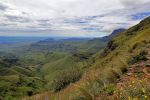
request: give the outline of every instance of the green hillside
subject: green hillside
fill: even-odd
[[[39,100],[45,99],[46,98],[60,100],[71,100],[103,100],[101,99],[108,100],[149,100],[150,95],[150,75],[149,70],[150,58],[150,16],[142,21],[137,25],[132,27],[125,31],[121,33],[110,41],[108,43],[106,47],[101,51],[93,56],[92,62],[90,67],[86,69],[84,75],[83,73],[82,77],[77,83],[71,84],[63,90],[59,87],[63,87],[65,85],[61,85],[60,82],[63,82],[63,84],[67,84],[68,80],[67,81],[63,78],[67,77],[71,79],[69,80],[75,80],[61,73],[62,77],[58,76],[55,82],[54,88],[55,86],[56,91],[52,93],[52,91],[50,92],[43,93],[29,98],[25,98],[26,100],[30,99],[35,100],[35,98],[40,97]],[[55,62],[54,64],[58,65]],[[80,72],[79,75],[77,76],[80,76]]]
[[[150,46],[150,17],[142,21],[137,25],[131,28],[120,33],[103,38],[87,39],[83,40],[77,39],[57,40],[49,39],[37,42],[23,47],[21,46],[10,53],[0,53],[0,88],[0,93],[1,97],[5,100],[9,100],[13,98],[20,100],[22,97],[31,96],[24,99],[40,98],[38,99],[42,100],[41,98],[52,98],[58,100],[61,98],[61,100],[71,100],[67,98],[71,98],[74,100],[100,100],[106,98],[109,100],[121,100],[117,93],[120,91],[118,83],[122,82],[120,80],[124,78],[124,75],[128,74],[130,67],[134,65],[148,60],[146,57],[148,54],[146,53]],[[137,76],[132,78],[128,77],[131,80],[128,82],[137,80],[142,75],[133,73]],[[147,95],[145,92],[143,96],[149,96],[149,88],[141,87],[147,90]],[[126,90],[124,95],[131,97]],[[149,73],[147,70],[143,69],[145,73]],[[45,94],[46,90],[49,92]],[[107,39],[110,41],[108,43]],[[125,86],[121,88],[126,88]],[[125,84],[124,82],[121,84]],[[135,96],[137,96],[135,92]]]
[[[78,98],[81,98],[87,100],[99,100],[103,99],[114,100],[123,100],[128,100],[129,97],[131,99],[148,100],[150,96],[149,94],[150,92],[149,84],[150,80],[149,79],[150,77],[148,73],[146,73],[146,78],[147,79],[143,78],[145,73],[144,71],[134,72],[130,71],[132,68],[132,66],[138,66],[140,67],[135,70],[137,70],[150,63],[148,59],[146,56],[150,47],[150,16],[142,21],[137,25],[127,30],[116,37],[110,41],[107,45],[107,46],[100,55],[96,55],[95,60],[95,62],[85,76],[87,78],[83,78],[84,82],[81,81],[81,83],[78,89],[79,89],[79,93],[76,94],[78,95],[72,98],[77,98],[74,100],[81,100]],[[137,80],[144,80],[140,83],[134,84]],[[147,92],[141,93],[142,89],[146,91]],[[133,85],[134,86],[130,87],[130,83],[132,83]],[[126,89],[131,87],[131,90]],[[124,79],[125,83],[121,81]],[[149,70],[149,67],[145,69]],[[131,76],[129,75],[132,74]],[[142,86],[145,85],[144,87]]]
[[[8,100],[12,98],[16,99],[20,99],[20,98],[28,95],[28,96],[43,92],[43,91],[56,90],[53,85],[55,80],[60,79],[59,77],[60,73],[64,73],[69,75],[65,77],[67,77],[71,76],[72,71],[79,73],[77,74],[72,76],[77,77],[77,79],[73,79],[74,80],[73,83],[74,82],[81,78],[82,74],[83,73],[85,69],[92,62],[88,60],[90,59],[89,58],[95,51],[96,53],[95,49],[97,50],[104,45],[101,45],[95,48],[92,52],[88,51],[88,47],[86,43],[90,39],[80,40],[73,39],[68,39],[66,40],[54,41],[51,44],[51,40],[46,40],[40,41],[36,43],[23,46],[24,45],[22,45],[17,48],[10,48],[8,51],[0,53],[0,79],[1,77],[0,84],[1,84],[0,91],[1,98]],[[68,81],[62,88],[64,88],[71,83],[72,81]],[[94,45],[91,43],[90,45],[88,44],[90,46]],[[100,45],[101,41],[97,41],[99,42]],[[80,73],[77,72],[79,71],[80,71]],[[14,47],[13,44],[12,47]]]

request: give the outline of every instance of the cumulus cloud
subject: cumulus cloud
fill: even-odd
[[[109,2],[106,0],[1,0],[0,3],[0,35],[9,35],[10,32],[11,34],[10,35],[39,35],[62,36],[94,36],[92,37],[103,36],[109,34],[115,29],[120,28],[127,28],[136,24],[141,20],[146,17],[150,15],[150,1],[148,0],[109,0]]]

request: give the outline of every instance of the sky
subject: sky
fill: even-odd
[[[126,28],[126,29],[138,23],[143,19],[148,16],[150,16],[150,0],[0,0],[0,36],[41,36],[64,37],[101,37],[109,34],[114,30],[120,28]]]

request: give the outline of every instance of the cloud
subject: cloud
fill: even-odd
[[[0,10],[4,11],[5,10],[9,7],[1,2],[0,3]]]
[[[137,1],[129,0],[120,0],[120,2],[124,5],[128,7],[131,7],[143,4],[148,3],[149,3],[149,0],[135,0]]]
[[[25,17],[18,16],[14,16],[6,15],[5,17],[9,20],[7,21],[16,22],[21,22],[19,23],[28,22],[31,20]]]
[[[11,35],[15,34],[22,35],[49,35],[64,36],[93,36],[93,37],[106,35],[110,33],[115,29],[120,28],[128,28],[136,24],[141,20],[146,17],[150,15],[150,1],[148,0],[109,0],[109,2],[106,0],[51,0],[37,0],[35,4],[35,0],[1,0],[0,3],[0,35],[5,35],[11,32],[14,33],[9,35]]]

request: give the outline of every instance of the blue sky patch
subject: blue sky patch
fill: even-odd
[[[142,13],[139,13],[135,15],[132,16],[132,19],[135,20],[139,20],[144,18],[150,16],[150,12],[146,12]]]

